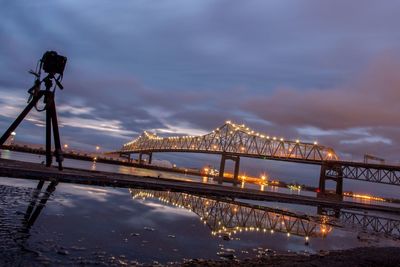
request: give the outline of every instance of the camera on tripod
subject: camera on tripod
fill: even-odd
[[[67,59],[66,57],[59,55],[54,51],[49,51],[45,52],[41,60],[43,70],[47,73],[52,74],[56,74],[63,75],[64,70],[66,65]]]
[[[63,89],[61,82],[63,77],[63,73],[66,65],[67,59],[66,57],[59,55],[54,51],[48,51],[43,54],[42,58],[37,66],[35,71],[31,70],[29,73],[35,76],[34,85],[27,91],[30,95],[26,107],[6,131],[0,138],[0,146],[2,146],[16,128],[32,109],[33,107],[39,112],[46,111],[46,166],[49,167],[52,165],[53,155],[55,155],[59,170],[63,169],[62,164],[63,158],[62,153],[61,142],[59,134],[58,121],[55,102],[55,91],[57,87]],[[37,106],[39,102],[43,98],[44,107],[40,110]],[[51,136],[53,132],[54,144],[55,149],[52,153]],[[41,72],[42,70],[48,74],[41,80]],[[44,83],[46,89],[42,90],[41,83]],[[54,87],[52,91],[54,81],[55,83]]]

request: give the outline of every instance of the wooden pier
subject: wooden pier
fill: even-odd
[[[305,205],[328,207],[333,208],[358,209],[387,212],[400,214],[400,208],[380,205],[350,202],[336,199],[331,199],[271,192],[261,191],[253,189],[249,189],[190,181],[174,179],[150,177],[145,177],[125,174],[70,168],[66,168],[61,172],[55,167],[46,167],[41,164],[17,161],[4,159],[0,159],[0,177],[18,178],[38,180],[55,181],[66,183],[71,183],[114,187],[125,188],[139,188],[155,190],[183,192],[193,194],[233,199],[243,199],[281,202]]]

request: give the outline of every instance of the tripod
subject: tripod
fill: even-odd
[[[63,89],[63,88],[59,81],[55,78],[53,73],[49,73],[43,80],[46,90],[40,90],[40,85],[41,83],[39,77],[37,78],[33,87],[29,91],[31,94],[31,98],[28,104],[25,108],[17,118],[11,125],[3,135],[0,139],[0,145],[4,144],[11,134],[18,126],[26,116],[30,112],[33,107],[36,107],[40,99],[44,97],[45,108],[44,109],[46,112],[46,166],[50,167],[52,163],[51,138],[52,128],[53,126],[53,134],[55,146],[54,157],[55,155],[59,170],[63,170],[62,163],[63,159],[60,138],[59,134],[58,121],[56,111],[55,101],[54,94],[55,91],[51,91],[51,87],[53,86],[53,78],[55,81],[57,86]]]

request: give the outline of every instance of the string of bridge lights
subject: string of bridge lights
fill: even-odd
[[[252,136],[257,137],[264,139],[283,142],[294,143],[300,144],[299,138],[294,141],[285,141],[284,137],[278,138],[275,136],[271,136],[263,134],[256,132],[248,127],[244,124],[238,124],[231,122],[229,119],[221,128],[227,125],[234,128],[229,133],[231,135],[238,131],[240,131]],[[183,140],[196,138],[198,141],[202,137],[212,134],[218,133],[220,130],[220,128],[216,128],[212,133],[207,134],[203,136],[195,136],[191,135],[181,136],[159,137],[156,133],[150,133],[144,130],[144,136],[142,135],[124,145],[127,146],[132,144],[138,141],[143,137],[153,140],[162,140],[166,139],[171,140]],[[317,146],[319,142],[315,141],[312,143],[302,143]]]
[[[211,231],[211,235],[215,236],[221,234],[227,234],[230,238],[232,234],[237,234],[243,232],[259,232],[264,234],[268,233],[274,234],[276,230],[277,232],[286,233],[287,237],[291,236],[290,230],[286,228],[286,222],[282,220],[281,222],[277,224],[275,228],[269,228],[271,229],[249,226],[251,227],[241,226],[237,226],[228,228],[223,225],[221,221],[217,221],[219,229],[213,230]],[[144,200],[147,198],[155,198],[164,203],[192,212],[194,212],[193,207],[189,204],[185,206],[171,200],[167,198],[155,196],[153,193],[145,192],[140,191],[140,192],[132,194],[132,199],[140,199]],[[320,226],[320,233],[322,237],[325,237],[331,230],[324,222]],[[205,226],[208,222],[207,218],[199,217],[200,220]],[[309,233],[304,233],[305,242],[309,242]],[[233,212],[237,212],[237,208],[234,208]],[[185,199],[187,198],[186,194],[183,194]],[[204,204],[208,205],[209,201]],[[206,216],[210,213],[206,212]],[[277,226],[283,226],[283,228]]]

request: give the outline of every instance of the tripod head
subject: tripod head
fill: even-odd
[[[30,69],[29,73],[35,76],[34,85],[28,90],[29,96],[28,103],[32,100],[35,95],[37,95],[40,90],[41,83],[44,82],[46,91],[50,91],[53,86],[53,80],[55,83],[55,87],[54,85],[53,93],[57,87],[61,89],[61,91],[64,87],[61,83],[63,77],[63,73],[66,65],[67,59],[66,57],[59,55],[54,51],[46,51],[38,63],[35,71],[31,70]],[[42,70],[47,73],[47,76],[41,80],[41,74]]]

